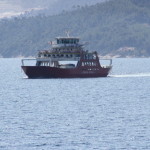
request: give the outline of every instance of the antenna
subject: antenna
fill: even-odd
[[[67,31],[66,32],[68,39],[70,36],[70,31],[69,30]]]

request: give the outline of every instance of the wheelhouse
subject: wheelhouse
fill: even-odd
[[[67,37],[69,38],[56,38],[57,44],[79,44],[79,38],[73,38]]]

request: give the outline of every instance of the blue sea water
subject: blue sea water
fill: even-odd
[[[109,77],[105,78],[73,79],[27,79],[21,69],[21,63],[20,59],[5,59],[1,58],[0,61],[0,150],[150,150],[150,69],[150,58],[130,59],[113,59],[113,69]]]

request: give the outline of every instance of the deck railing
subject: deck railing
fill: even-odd
[[[112,59],[111,59],[107,58],[109,59],[106,58],[102,59],[104,58],[99,58],[101,66],[105,67],[109,67],[112,66]],[[109,61],[109,65],[102,65],[102,61],[104,60],[105,61]]]
[[[36,61],[36,58],[30,58],[32,59],[26,58],[25,58],[21,60],[22,64],[22,66],[24,66],[24,62],[27,61]]]

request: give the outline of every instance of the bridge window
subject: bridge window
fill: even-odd
[[[65,38],[63,39],[57,39],[57,44],[77,44],[79,41],[79,39],[75,39]]]

